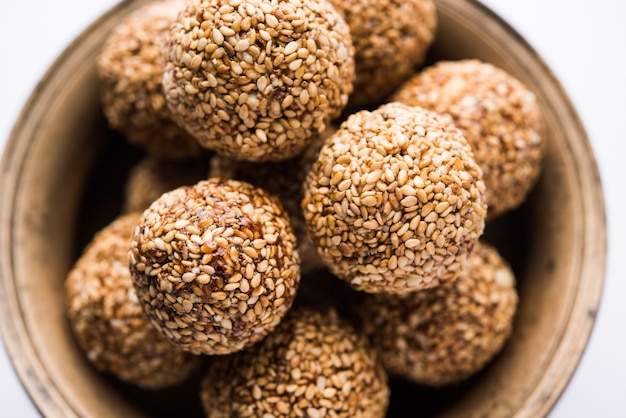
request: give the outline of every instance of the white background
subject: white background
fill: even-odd
[[[550,66],[572,99],[589,134],[603,180],[607,211],[609,238],[607,271],[602,303],[589,346],[573,379],[550,416],[556,418],[589,417],[626,417],[626,268],[623,263],[626,255],[626,189],[624,185],[626,160],[626,2],[619,0],[527,0],[521,1],[499,0],[482,0],[526,38]],[[27,1],[3,0],[0,4],[0,149],[2,149],[21,108],[38,81],[56,57],[88,24],[114,4],[117,0],[31,0]],[[0,345],[0,417],[35,417],[39,415],[22,388],[10,364],[4,348]]]

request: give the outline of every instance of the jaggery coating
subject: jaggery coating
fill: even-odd
[[[214,178],[201,181],[192,186],[183,186],[162,195],[145,211],[134,230],[129,255],[130,269],[138,296],[147,315],[159,330],[178,346],[195,354],[226,354],[241,350],[259,341],[275,328],[292,304],[300,279],[298,255],[294,236],[283,208],[278,199],[264,191],[243,182]]]
[[[323,311],[294,308],[276,330],[257,346],[214,363],[202,382],[201,399],[207,418],[254,417],[294,417],[381,418],[385,416],[389,394],[386,375],[372,348],[364,336],[338,317],[334,310]]]
[[[433,41],[437,25],[437,17],[435,5],[432,0],[330,0],[349,25],[355,49],[355,60],[356,76],[353,93],[350,97],[348,108],[358,109],[379,103],[410,77],[418,66],[422,64]]]
[[[362,307],[364,328],[372,337],[385,367],[389,373],[402,376],[416,383],[436,387],[458,384],[483,368],[501,351],[512,331],[512,323],[518,303],[514,274],[495,248],[480,242],[468,257],[466,266],[456,281],[439,287],[401,296],[379,295],[369,295]]]
[[[111,127],[124,135],[128,142],[150,153],[164,158],[175,159],[198,155],[203,150],[195,139],[172,120],[162,89],[162,77],[164,69],[163,49],[170,26],[174,21],[178,12],[185,5],[183,0],[168,0],[145,5],[136,10],[115,27],[107,39],[98,59],[98,71],[100,82],[103,111]]]
[[[109,373],[124,381],[149,389],[158,389],[179,384],[192,374],[200,365],[200,359],[173,345],[154,328],[143,312],[133,287],[127,261],[131,233],[139,217],[139,212],[121,216],[97,233],[77,261],[68,275],[66,283],[66,290],[71,328],[81,348],[90,362],[100,371]]]
[[[337,128],[331,125],[320,135],[313,139],[311,144],[298,156],[285,160],[277,162],[253,163],[234,160],[217,156],[211,159],[211,169],[208,177],[221,177],[244,181],[266,190],[279,198],[289,216],[290,222],[297,241],[297,247],[301,262],[300,265],[302,273],[312,271],[325,266],[318,254],[315,246],[308,236],[303,214],[300,205],[303,196],[302,189],[302,184],[309,170],[326,139],[335,133]]]
[[[203,179],[207,178],[206,173],[208,162],[199,159],[167,160],[150,155],[143,158],[133,166],[128,175],[124,188],[124,194],[123,211],[127,213],[134,212],[142,212],[150,206],[152,202],[166,192],[184,185],[192,185]]]
[[[192,0],[179,16],[176,26],[172,29],[168,44],[168,60],[163,80],[167,103],[179,122],[189,130],[203,146],[230,158],[249,161],[275,161],[292,157],[301,152],[313,136],[324,131],[329,121],[339,116],[347,103],[354,77],[354,51],[348,26],[327,0],[291,0],[278,2],[270,0]]]
[[[473,246],[483,231],[486,213],[485,190],[481,172],[464,137],[449,119],[427,110],[391,102],[371,112],[362,111],[352,115],[343,123],[337,133],[326,142],[305,182],[302,206],[309,234],[328,269],[357,289],[374,293],[379,292],[400,293],[432,287],[455,279]]]
[[[535,95],[521,82],[503,70],[492,65],[475,60],[440,62],[416,75],[398,90],[392,99],[411,105],[419,106],[450,115],[469,141],[477,161],[483,171],[487,191],[488,217],[492,219],[518,207],[532,189],[540,174],[543,149],[541,112]]]

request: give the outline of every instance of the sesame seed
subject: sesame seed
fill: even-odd
[[[213,28],[212,33],[211,31],[213,43],[214,42],[218,45],[222,45],[224,41],[224,36],[221,31],[217,28]]]
[[[236,44],[234,48],[235,48],[235,51],[241,52],[247,50],[249,47],[249,43],[247,39],[240,39]]]

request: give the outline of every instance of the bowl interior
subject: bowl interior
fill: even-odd
[[[20,377],[38,407],[46,416],[167,416],[185,411],[187,416],[202,416],[197,397],[197,378],[177,390],[146,392],[124,385],[93,370],[75,344],[66,317],[64,282],[68,270],[94,232],[112,220],[120,212],[124,180],[129,168],[142,155],[109,129],[100,109],[95,61],[107,32],[133,8],[146,1],[123,2],[92,25],[56,62],[28,103],[15,128],[4,155],[0,210],[0,249],[2,282],[0,297],[3,336]],[[547,152],[541,179],[525,204],[518,210],[487,225],[485,239],[495,244],[515,270],[520,298],[514,333],[503,352],[484,370],[456,388],[429,391],[392,378],[392,405],[388,416],[399,417],[419,415],[480,416],[542,415],[553,405],[576,367],[592,326],[601,290],[604,265],[605,239],[602,198],[597,172],[585,133],[566,96],[545,65],[514,31],[478,3],[470,1],[438,0],[439,30],[430,60],[478,58],[505,69],[528,85],[538,96],[546,123]]]

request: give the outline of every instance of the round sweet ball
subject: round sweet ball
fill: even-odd
[[[164,193],[184,185],[192,185],[203,179],[207,178],[206,173],[209,164],[206,159],[165,160],[149,154],[137,162],[130,170],[124,186],[124,192],[123,211],[127,213],[134,212],[142,212],[150,206],[152,202]]]
[[[357,289],[372,293],[401,293],[428,288],[454,280],[461,270],[467,256],[483,231],[486,214],[485,188],[481,172],[463,135],[448,119],[428,110],[391,102],[371,112],[361,111],[350,116],[341,126],[337,133],[326,142],[305,181],[302,206],[309,235],[315,244],[322,259],[331,271]]]
[[[203,380],[201,390],[201,401],[208,418],[244,417],[294,417],[381,418],[385,416],[389,394],[386,375],[374,351],[362,334],[358,333],[332,310],[293,309],[276,330],[257,346],[214,363]]]
[[[133,232],[129,255],[131,274],[141,303],[147,315],[159,330],[176,345],[195,354],[226,354],[241,350],[259,341],[276,327],[290,307],[295,296],[300,281],[299,262],[295,238],[283,208],[278,199],[264,191],[242,182],[216,178],[198,182],[192,186],[184,186],[163,194],[143,213]]]
[[[363,321],[366,332],[371,335],[387,371],[392,374],[402,376],[416,383],[436,387],[457,384],[479,371],[499,353],[510,336],[518,301],[513,272],[494,247],[480,242],[468,258],[466,267],[455,282],[435,288],[400,296],[380,295],[369,295],[363,306]]]
[[[318,254],[315,246],[308,236],[303,214],[300,205],[302,198],[302,184],[309,170],[326,139],[336,132],[336,127],[331,125],[320,135],[313,139],[311,144],[298,156],[286,160],[275,162],[253,163],[234,160],[217,156],[211,159],[211,166],[208,177],[223,177],[247,182],[263,189],[279,198],[289,216],[291,225],[296,238],[298,252],[300,256],[300,268],[303,273],[323,268],[324,264]]]
[[[121,216],[97,233],[86,248],[69,273],[66,282],[68,313],[72,331],[89,361],[100,371],[109,373],[124,381],[149,389],[159,389],[181,383],[200,367],[200,359],[171,344],[150,322],[143,312],[133,287],[127,261],[130,235],[140,215],[135,213]]]
[[[285,1],[263,0],[193,0],[188,3],[171,32],[168,44],[166,69],[163,80],[167,103],[179,122],[191,132],[204,147],[214,150],[220,155],[247,161],[274,161],[292,157],[301,152],[314,135],[323,131],[329,121],[339,116],[347,103],[354,77],[354,50],[348,26],[327,0],[291,0]]]
[[[463,132],[472,147],[476,160],[483,170],[489,208],[488,215],[490,219],[516,208],[523,202],[540,175],[543,149],[541,112],[535,95],[521,82],[501,69],[477,60],[440,62],[416,75],[398,90],[392,99],[411,105],[420,106],[452,116],[456,124]]]
[[[149,4],[139,8],[116,26],[108,37],[98,59],[98,71],[100,82],[103,111],[111,127],[124,135],[128,142],[151,154],[170,159],[190,157],[202,152],[202,148],[195,139],[173,121],[169,110],[166,105],[161,85],[164,68],[163,48],[171,25],[174,21],[179,10],[183,8],[184,0],[168,0]]]
[[[353,93],[350,98],[348,107],[353,110],[377,104],[390,94],[414,73],[416,67],[422,64],[433,41],[437,25],[437,16],[433,0],[330,0],[349,25],[355,49],[356,76]]]

